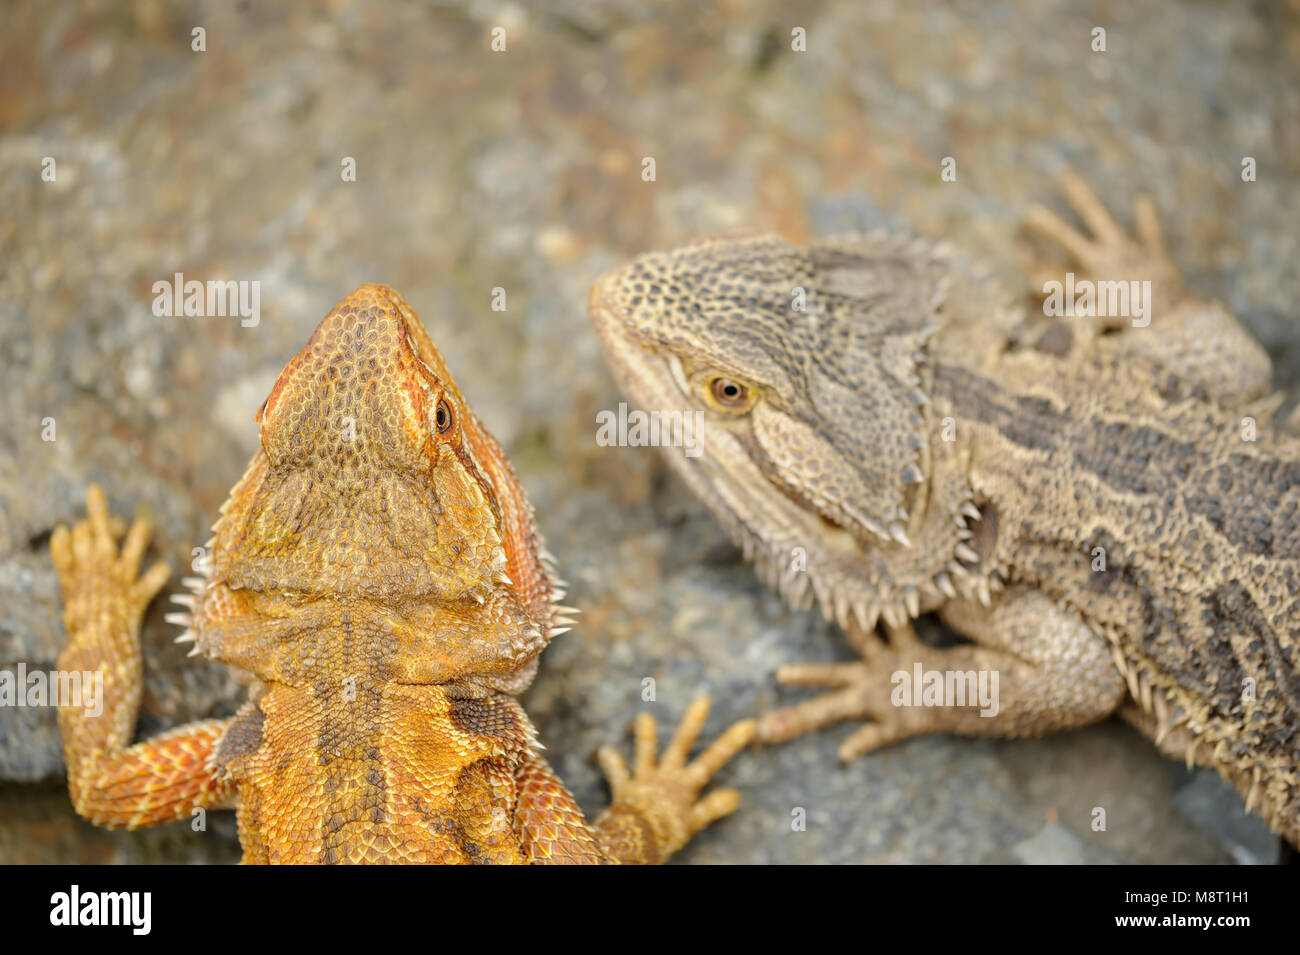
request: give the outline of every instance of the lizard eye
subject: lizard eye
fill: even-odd
[[[444,398],[439,400],[436,409],[434,419],[435,426],[438,433],[444,434],[451,430],[455,422],[454,414],[448,401]]]
[[[707,396],[712,404],[720,410],[736,413],[748,411],[753,405],[755,393],[750,387],[732,378],[721,376],[711,378],[707,383]]]

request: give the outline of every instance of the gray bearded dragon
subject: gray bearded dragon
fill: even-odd
[[[714,511],[766,581],[797,607],[816,605],[844,628],[861,661],[782,667],[781,683],[825,688],[825,695],[763,717],[758,737],[774,743],[842,719],[865,719],[839,750],[844,760],[915,735],[943,731],[975,736],[1022,737],[1079,726],[1119,712],[1169,755],[1214,767],[1277,832],[1300,844],[1300,439],[1273,425],[1270,358],[1226,309],[1187,290],[1165,252],[1151,202],[1139,201],[1133,241],[1077,177],[1066,175],[1064,191],[1089,228],[1085,235],[1041,207],[1031,211],[1027,225],[1066,247],[1084,282],[1150,283],[1095,286],[1101,296],[1132,288],[1129,315],[1025,317],[939,246],[907,237],[852,236],[796,245],[774,235],[726,236],[639,258],[597,281],[589,307],[612,370],[628,397],[647,411],[701,413],[700,455],[669,454],[680,476]],[[920,663],[924,672],[997,674],[998,705],[896,706],[897,675]],[[940,650],[919,640],[910,621],[931,611],[968,642]]]

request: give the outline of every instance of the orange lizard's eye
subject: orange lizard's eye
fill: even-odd
[[[455,422],[455,418],[450,404],[446,398],[441,398],[438,403],[435,412],[434,421],[437,432],[441,434],[447,434],[453,427]]]
[[[713,376],[705,382],[705,398],[707,403],[716,410],[734,414],[741,414],[750,410],[756,401],[757,393],[755,389],[733,378],[722,376]]]

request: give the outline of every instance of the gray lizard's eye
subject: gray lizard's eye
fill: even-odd
[[[742,414],[748,412],[753,406],[757,398],[757,390],[734,378],[723,375],[716,375],[707,378],[704,383],[704,397],[707,404],[716,410],[734,414]]]
[[[729,406],[735,406],[743,404],[747,399],[748,388],[730,378],[714,378],[710,385],[713,396],[719,403]]]

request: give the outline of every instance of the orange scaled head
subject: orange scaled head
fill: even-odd
[[[497,444],[469,408],[424,328],[404,300],[385,285],[364,285],[337,304],[282,373],[258,414],[261,448],[224,507],[215,529],[212,575],[193,614],[199,647],[211,656],[266,676],[267,626],[280,621],[271,656],[302,643],[304,630],[318,643],[321,630],[364,623],[361,642],[373,647],[376,670],[419,682],[435,682],[464,671],[482,673],[518,669],[544,645],[552,625],[552,587],[528,502]],[[241,651],[251,625],[259,648]]]

